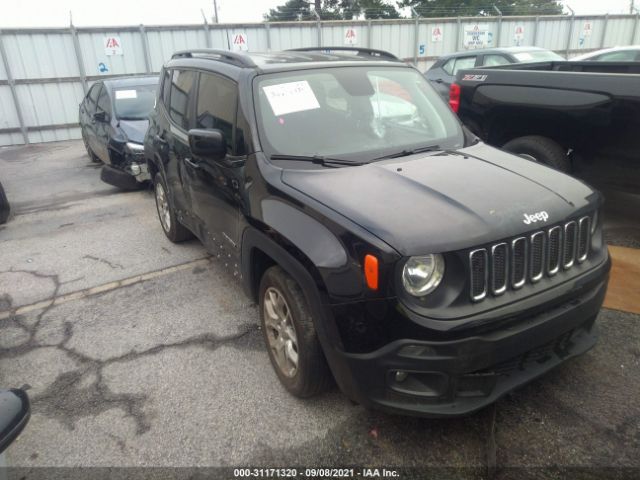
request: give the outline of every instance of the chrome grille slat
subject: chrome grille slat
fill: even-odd
[[[578,223],[578,233],[577,258],[577,262],[580,263],[584,262],[588,256],[590,240],[591,225],[591,221],[590,217],[586,216],[580,219]]]
[[[491,251],[491,283],[492,293],[495,295],[500,295],[505,292],[507,288],[508,270],[508,249],[507,244],[503,242],[492,246]]]
[[[563,270],[567,270],[586,261],[589,255],[591,243],[591,231],[592,217],[588,215],[575,220],[571,220],[561,225],[557,225],[522,236],[473,250],[469,254],[471,300],[475,302],[485,299],[488,295],[497,296],[504,294],[508,289],[517,290],[521,288],[527,283],[534,284],[541,281],[543,277],[553,277]]]
[[[548,233],[547,246],[547,273],[549,276],[553,276],[559,271],[560,267],[562,251],[562,228],[559,226],[555,226],[550,229]]]
[[[575,221],[570,221],[565,224],[564,229],[563,259],[563,268],[568,269],[572,267],[574,263],[576,254],[577,234],[577,225]]]
[[[469,253],[469,261],[471,273],[470,277],[471,293],[471,299],[474,301],[479,301],[485,298],[487,293],[488,273],[488,257],[487,250],[483,248],[484,249],[477,249]]]
[[[526,237],[519,237],[511,241],[511,276],[512,288],[517,289],[521,288],[526,283],[527,267],[527,260],[528,246]]]
[[[545,234],[542,230],[534,233],[530,237],[530,265],[529,278],[534,283],[538,282],[542,277],[544,273],[544,264]]]

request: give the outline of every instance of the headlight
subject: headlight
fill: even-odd
[[[445,267],[444,260],[441,254],[429,254],[429,255],[410,257],[405,264],[403,268],[402,277],[403,286],[408,293],[414,296],[419,297],[429,294],[438,287],[443,277]]]
[[[126,142],[126,147],[133,153],[139,153],[143,151],[145,147],[141,144],[130,142]]]

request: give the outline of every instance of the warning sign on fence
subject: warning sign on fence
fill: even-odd
[[[122,55],[123,53],[121,39],[117,36],[107,36],[109,37],[104,37],[103,41],[105,53],[106,56]]]
[[[438,25],[437,25],[432,28],[431,36],[432,42],[441,42],[443,38],[443,31],[442,26]]]
[[[356,45],[357,43],[357,32],[355,28],[350,27],[345,30],[344,43],[346,45]]]
[[[248,45],[247,36],[245,32],[237,32],[232,34],[231,49],[234,51],[248,51]]]

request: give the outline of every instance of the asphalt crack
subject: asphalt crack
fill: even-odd
[[[148,399],[146,394],[120,393],[112,391],[105,380],[103,374],[105,368],[112,364],[136,361],[145,357],[159,354],[172,349],[179,350],[198,347],[213,351],[222,346],[238,342],[258,330],[258,325],[248,324],[241,327],[237,334],[222,336],[206,333],[194,336],[174,342],[162,343],[143,350],[132,350],[124,354],[105,359],[98,359],[74,349],[69,344],[73,337],[74,325],[70,322],[63,323],[63,335],[58,343],[48,343],[37,340],[37,335],[45,316],[56,306],[55,301],[62,284],[57,274],[47,274],[26,270],[10,270],[11,273],[23,273],[50,280],[55,288],[49,302],[36,316],[35,322],[27,322],[23,316],[13,313],[6,319],[0,322],[0,332],[3,327],[16,327],[27,333],[27,339],[17,345],[0,349],[0,360],[12,359],[43,348],[54,348],[63,353],[77,364],[79,368],[61,373],[43,392],[32,396],[33,411],[57,419],[69,430],[73,430],[77,421],[82,418],[96,416],[108,410],[118,409],[134,422],[137,435],[142,435],[151,428],[151,420],[145,410]],[[0,296],[0,304],[12,309],[12,298],[7,294]]]
[[[95,261],[109,266],[110,268],[115,269],[124,269],[123,265],[118,263],[112,262],[108,260],[90,255],[84,255],[83,258]]]

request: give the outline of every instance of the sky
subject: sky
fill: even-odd
[[[202,10],[210,21],[213,16],[213,0],[101,0],[0,0],[0,27],[48,27],[67,26],[69,22],[69,12],[72,12],[74,25],[81,26],[117,25],[202,23]],[[218,14],[220,23],[261,22],[263,14],[273,7],[283,4],[285,0],[216,0],[218,5]],[[628,13],[630,0],[568,0],[568,4],[578,14]],[[640,0],[636,0],[636,4],[640,9]]]

